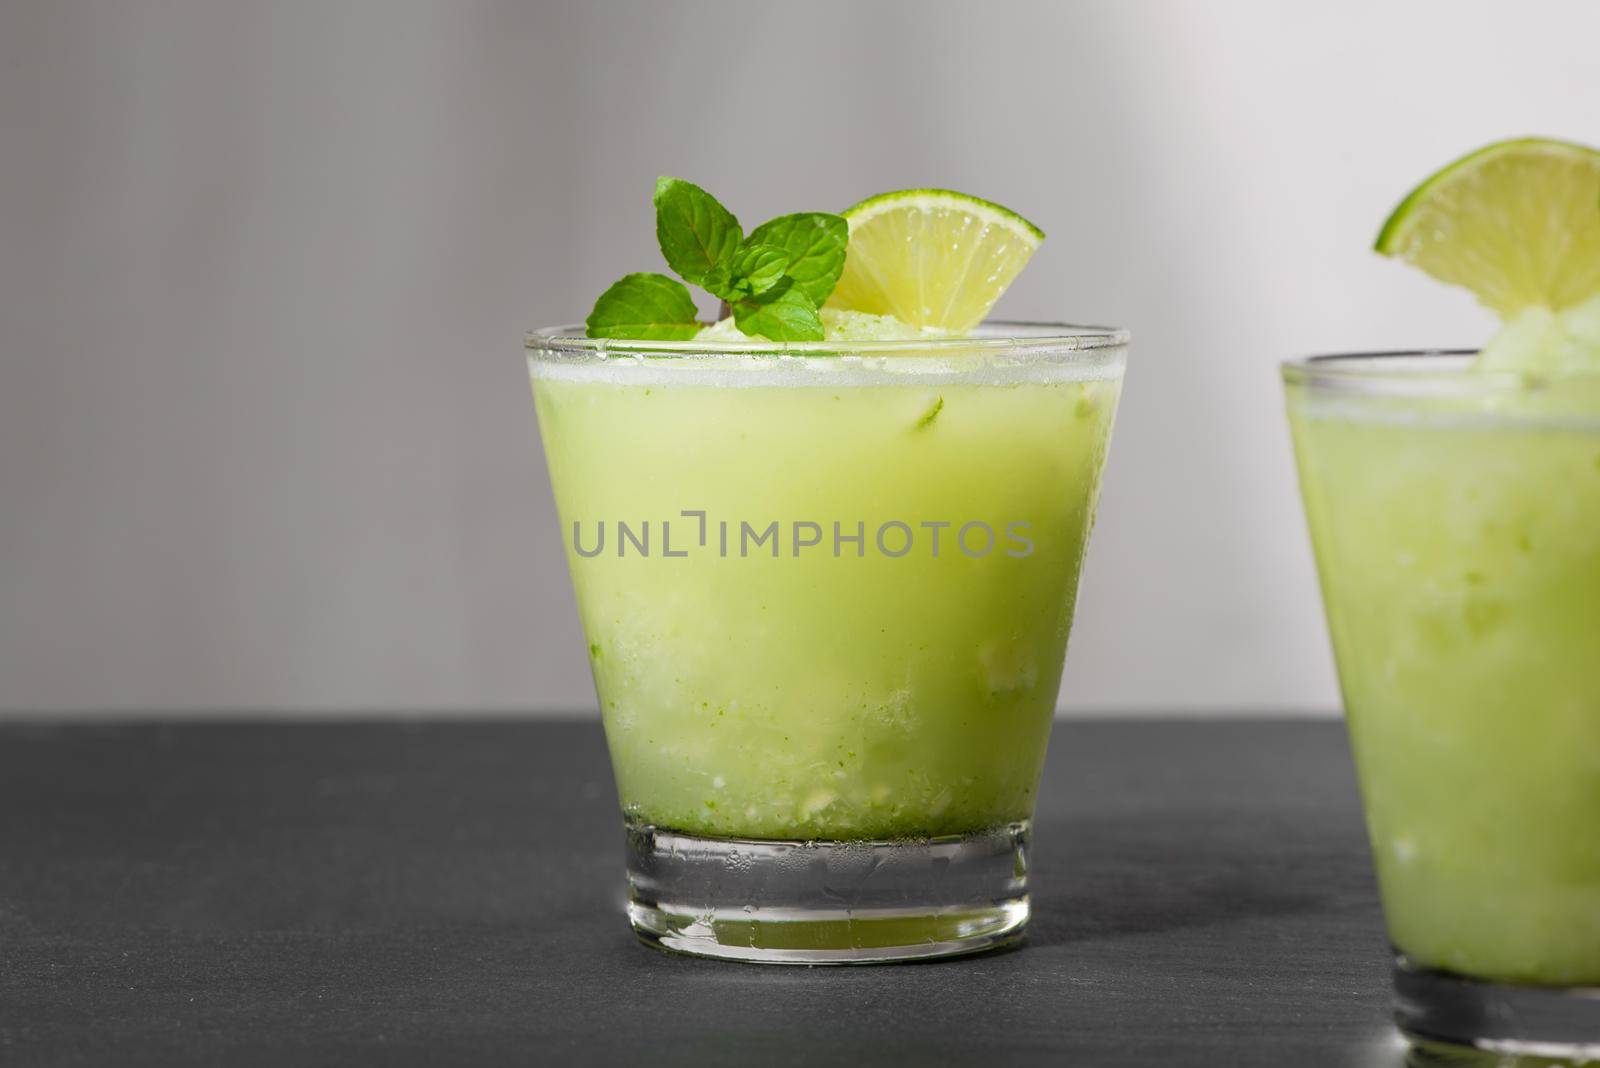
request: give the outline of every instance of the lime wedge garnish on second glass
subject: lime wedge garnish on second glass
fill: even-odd
[[[1533,306],[1560,311],[1600,293],[1600,151],[1572,143],[1532,138],[1497,142],[1444,167],[1412,191],[1390,216],[1375,243],[1378,252],[1410,262],[1441,281],[1467,287],[1487,306],[1506,318]]]
[[[846,263],[841,277],[826,306],[892,317],[915,327],[962,334],[977,325],[1045,239],[1040,229],[1016,213],[991,202],[949,190],[915,189],[882,194],[865,200],[842,213],[850,226]]]

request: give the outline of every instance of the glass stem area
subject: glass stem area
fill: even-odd
[[[970,835],[883,841],[769,841],[688,836],[632,821],[627,827],[628,912],[635,931],[651,945],[696,955],[760,963],[821,964],[871,963],[953,955],[987,949],[1018,939],[1028,918],[1027,863],[1028,822],[1024,821]]]

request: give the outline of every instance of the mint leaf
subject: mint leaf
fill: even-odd
[[[681,179],[664,176],[658,179],[653,199],[657,215],[657,236],[662,253],[671,269],[688,282],[701,284],[711,270],[734,254],[742,241],[742,231],[736,218],[711,195],[696,185]]]
[[[797,213],[778,217],[759,226],[749,235],[748,242],[779,246],[789,253],[791,261],[786,273],[819,308],[834,289],[844,267],[848,237],[848,223],[841,216],[825,213]]]
[[[729,258],[712,269],[701,283],[705,289],[722,299],[732,301],[764,293],[780,281],[790,264],[790,254],[782,247],[746,242]]]
[[[614,338],[652,340],[687,340],[693,338],[702,327],[696,320],[696,308],[688,288],[677,280],[658,273],[633,273],[625,276],[606,290],[597,301],[586,322],[587,336],[591,338]]]
[[[819,341],[823,339],[823,329],[815,302],[790,278],[785,277],[761,295],[743,299],[733,304],[735,322],[741,332],[775,341]]]

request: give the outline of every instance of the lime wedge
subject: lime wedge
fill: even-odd
[[[978,324],[1044,240],[1043,231],[1009,209],[962,193],[933,189],[915,189],[882,194],[863,201],[843,213],[850,227],[844,272],[826,304],[831,307],[890,316],[912,326],[962,334]]]
[[[1441,169],[1411,192],[1389,217],[1375,243],[1376,251],[1411,263],[1439,280],[1470,289],[1482,303],[1507,318],[1527,307],[1567,308],[1600,293],[1600,151],[1580,145],[1544,139],[1519,139],[1492,144]]]

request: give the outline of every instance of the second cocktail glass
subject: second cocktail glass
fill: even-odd
[[[1294,361],[1283,369],[1299,468],[1395,965],[1398,1023],[1414,1041],[1440,1041],[1499,1054],[1600,1056],[1600,608],[1600,378],[1578,376],[1546,381],[1474,369],[1471,353],[1397,353]]]
[[[811,963],[883,961],[969,952],[1015,939],[1028,919],[1027,838],[1120,384],[1128,335],[1103,328],[992,323],[963,338],[868,342],[726,344],[590,340],[578,328],[541,331],[527,341],[538,416],[626,823],[630,921],[641,937],[671,949],[738,960]]]

